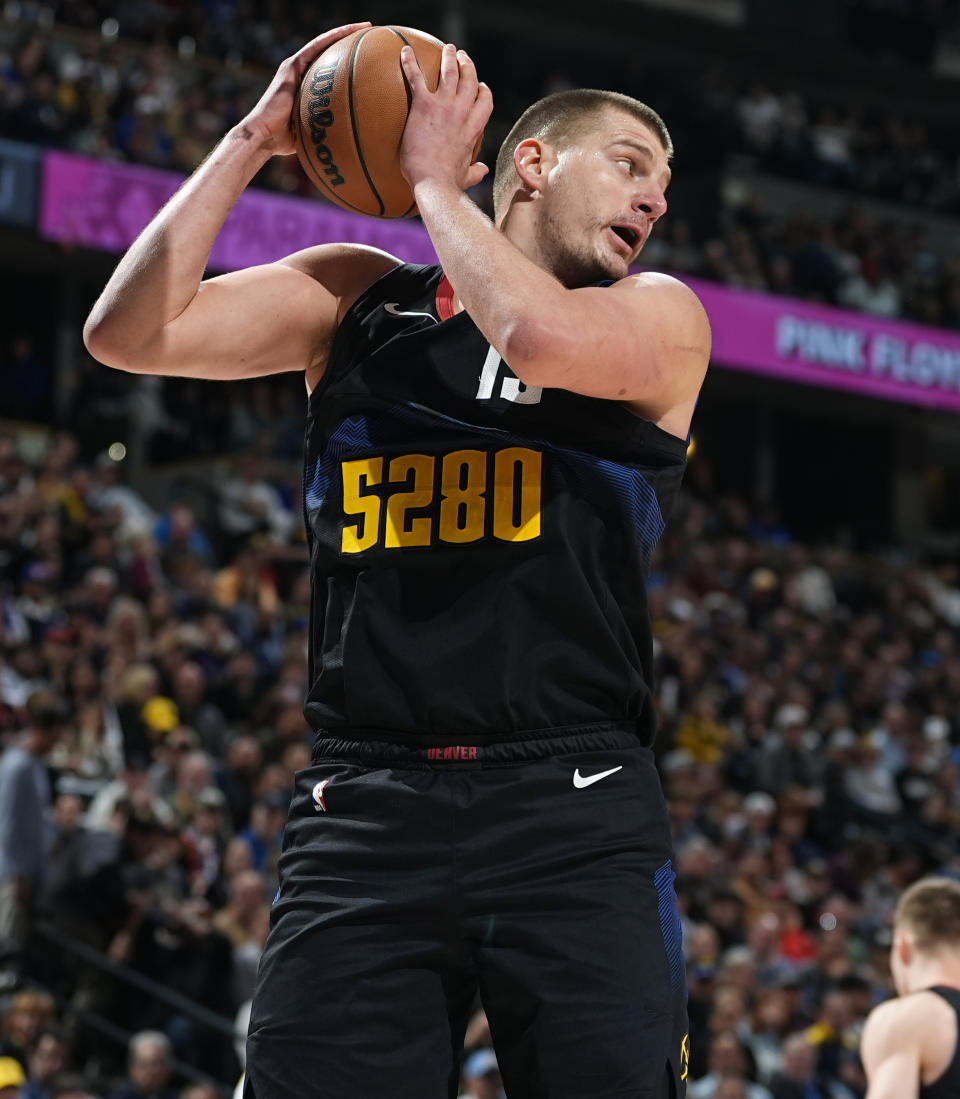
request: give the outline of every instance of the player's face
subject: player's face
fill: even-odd
[[[542,196],[543,205],[538,224],[538,244],[550,270],[570,288],[608,279],[624,278],[638,257],[655,223],[667,209],[665,194],[670,178],[667,156],[655,131],[628,113],[613,109],[599,114],[584,135],[559,151]]]

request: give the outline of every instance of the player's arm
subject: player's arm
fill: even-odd
[[[333,42],[367,24],[352,24],[319,36],[281,64],[271,84],[250,114],[228,133],[204,163],[147,226],[120,261],[84,326],[84,340],[92,355],[108,365],[133,372],[216,378],[236,378],[308,368],[323,357],[343,310],[363,289],[398,261],[373,249],[327,246],[309,250],[280,262],[201,281],[214,242],[236,200],[270,157],[295,151],[289,123],[301,77],[311,62]]]
[[[489,89],[479,83],[471,60],[445,47],[438,93],[428,93],[415,59],[405,49],[402,62],[415,94],[405,142],[404,162],[420,211],[443,266],[463,304],[480,329],[525,384],[566,389],[592,396],[638,403],[653,420],[697,396],[710,357],[710,327],[703,307],[690,288],[666,275],[648,274],[628,277],[610,288],[568,289],[514,246],[463,193],[484,176],[484,166],[470,166],[470,154],[493,106]]]
[[[874,1008],[866,1022],[861,1042],[861,1056],[869,1083],[866,1099],[918,1099],[921,1076],[922,1035],[915,1024],[917,1013],[906,1010],[904,1001],[894,999]]]

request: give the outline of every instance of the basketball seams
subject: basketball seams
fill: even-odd
[[[365,36],[372,30],[377,28],[370,27],[360,33],[354,43],[351,51],[348,68],[348,93],[347,97],[355,149],[360,165],[371,191],[379,206],[379,215],[373,216],[383,216],[385,212],[385,206],[381,197],[374,184],[367,167],[360,141],[360,137],[356,122],[354,103],[354,82],[356,59],[360,44]]]
[[[407,38],[395,26],[389,26],[386,28],[398,36],[405,45],[410,46],[411,44]],[[401,216],[407,218],[417,211],[417,205],[415,200]],[[409,100],[409,92],[408,94],[408,102]]]

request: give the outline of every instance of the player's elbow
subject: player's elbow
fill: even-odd
[[[563,360],[564,335],[562,329],[535,317],[518,319],[512,326],[507,338],[504,357],[516,377],[526,386],[550,386],[550,375],[556,376],[558,366]]]
[[[102,364],[115,369],[133,373],[152,373],[157,372],[151,368],[142,349],[137,349],[131,345],[130,341],[119,338],[113,327],[101,321],[92,313],[85,322],[82,333],[84,346],[92,357]]]

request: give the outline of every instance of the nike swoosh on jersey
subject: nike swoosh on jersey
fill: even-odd
[[[425,317],[429,319],[434,323],[438,323],[436,318],[428,312],[418,311],[404,311],[399,309],[399,303],[395,302],[388,302],[383,305],[384,311],[393,316],[404,317]]]
[[[573,778],[573,785],[579,789],[587,787],[603,779],[612,775],[622,769],[622,764],[611,769],[589,776],[581,776],[578,768],[575,770]]]

